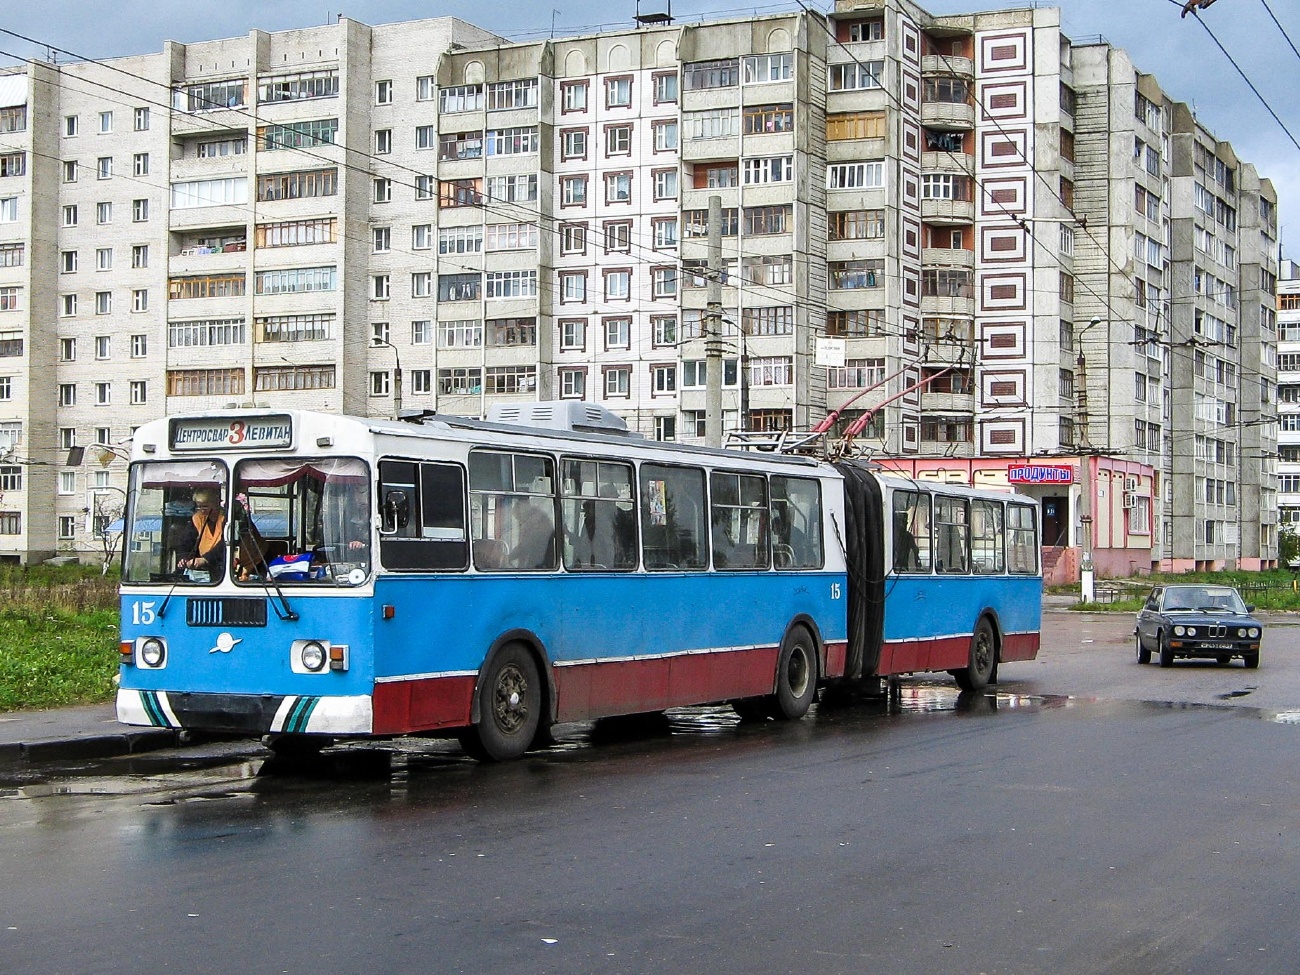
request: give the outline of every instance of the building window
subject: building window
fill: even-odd
[[[75,539],[77,519],[75,516],[59,516],[58,521],[58,538],[61,540],[70,540]]]
[[[144,334],[135,334],[131,336],[131,358],[136,359],[147,357],[148,341],[148,336]]]
[[[390,80],[381,80],[375,82],[375,105],[385,105],[392,104],[393,98],[393,82]]]
[[[75,406],[77,401],[77,388],[75,383],[63,383],[58,385],[57,392],[58,397],[57,402],[60,407],[66,407]]]
[[[678,169],[664,169],[653,171],[653,197],[655,201],[674,200],[678,198]]]
[[[604,374],[604,390],[606,398],[627,398],[630,394],[630,367],[606,367]]]
[[[676,395],[677,365],[656,365],[651,367],[651,387],[652,395]]]
[[[794,128],[794,120],[793,105],[789,103],[757,106],[745,106],[743,113],[743,132],[747,135],[755,134],[792,132]]]
[[[793,54],[789,52],[783,53],[745,56],[741,59],[743,84],[757,84],[791,80],[793,73]]]
[[[102,134],[110,134],[113,130],[113,111],[99,112],[99,132]]]
[[[392,180],[383,177],[373,179],[373,195],[372,199],[374,203],[386,203],[391,202],[392,196]]]
[[[659,347],[677,346],[677,319],[675,315],[658,315],[650,318],[653,345]]]
[[[412,392],[417,395],[424,395],[431,394],[432,390],[432,372],[428,369],[418,369],[411,372],[411,384]]]
[[[101,202],[96,204],[96,222],[101,225],[110,224],[112,221],[112,202]]]
[[[536,393],[536,366],[493,366],[486,369],[484,390],[488,394]]]
[[[632,76],[608,77],[605,82],[606,108],[624,108],[632,106]]]
[[[112,384],[109,382],[97,382],[95,385],[95,401],[96,405],[111,405],[111,390]]]
[[[167,395],[174,397],[193,396],[242,395],[245,389],[245,372],[239,368],[211,369],[169,370],[167,374]]]
[[[658,250],[669,250],[676,249],[678,243],[677,232],[677,220],[674,216],[665,218],[652,218],[652,227],[653,249]]]
[[[676,72],[663,72],[654,74],[652,78],[653,90],[653,103],[657,105],[667,103],[674,104],[678,102],[678,77]]]
[[[560,349],[565,350],[585,350],[586,334],[587,323],[585,319],[563,319],[558,322],[560,333]]]
[[[617,269],[604,271],[604,300],[631,300],[631,271],[627,269]]]
[[[455,321],[439,321],[438,326],[438,349],[448,349],[481,348],[484,343],[484,330],[481,322],[472,320],[459,320]]]
[[[561,113],[576,112],[585,112],[587,108],[588,85],[587,81],[562,83],[561,88]]]
[[[134,199],[132,205],[132,218],[133,222],[138,223],[147,222],[149,218],[149,199]]]
[[[631,190],[632,182],[632,174],[629,172],[605,174],[606,203],[630,203],[632,198]]]
[[[585,223],[562,223],[560,227],[560,254],[565,255],[586,254],[587,227]]]
[[[585,397],[587,369],[560,369],[559,373],[560,387],[560,397],[566,399],[581,399]]]
[[[880,161],[837,164],[827,166],[827,189],[833,190],[850,189],[865,189],[878,188],[884,186],[884,163]]]
[[[133,157],[133,175],[137,177],[148,176],[150,169],[150,159],[148,153],[136,153]]]
[[[391,392],[391,374],[387,371],[372,371],[370,374],[370,396],[388,396]]]
[[[371,300],[389,300],[391,292],[391,277],[387,274],[380,275],[372,275],[372,279]]]
[[[484,100],[483,89],[482,85],[463,85],[440,89],[438,93],[439,101],[439,113],[444,114],[483,110]]]
[[[482,391],[482,372],[480,368],[446,368],[438,370],[438,395],[479,395]]]
[[[392,129],[379,129],[374,132],[375,154],[389,154],[392,150]]]
[[[587,146],[588,132],[587,128],[563,130],[561,134],[561,160],[587,159]]]
[[[884,60],[871,61],[829,65],[829,90],[833,92],[881,88],[884,69]]]
[[[605,151],[606,156],[631,155],[633,126],[628,124],[606,126],[605,135],[606,140]]]
[[[95,359],[102,360],[111,358],[111,336],[96,336],[94,340],[95,352]]]
[[[651,269],[652,289],[653,299],[662,299],[674,297],[678,294],[678,276],[676,267],[659,267]]]
[[[538,103],[538,81],[535,77],[523,80],[499,82],[488,85],[487,111],[536,108]]]
[[[787,386],[793,384],[793,358],[786,356],[775,357],[751,357],[748,362],[750,386]]]
[[[605,350],[630,348],[630,341],[631,319],[623,316],[604,318],[603,323],[605,335]]]
[[[578,302],[586,302],[587,278],[586,272],[560,272],[559,277],[561,303]]]
[[[655,152],[675,151],[679,148],[678,139],[678,124],[676,120],[665,120],[652,122],[653,144]]]
[[[385,227],[380,228],[374,228],[372,231],[372,253],[386,253],[390,251],[391,247],[391,228]]]
[[[570,176],[561,178],[561,206],[585,206],[587,201],[587,186],[588,176]]]
[[[480,274],[476,272],[470,273],[446,274],[438,276],[438,300],[442,302],[453,301],[476,301],[481,298],[482,278]]]

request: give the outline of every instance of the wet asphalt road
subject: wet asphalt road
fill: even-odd
[[[907,682],[893,701],[826,707],[795,725],[740,725],[725,708],[676,712],[668,719],[563,728],[559,747],[506,767],[476,767],[445,742],[338,752],[315,768],[268,769],[262,751],[239,742],[29,774],[0,787],[0,971],[7,973],[553,972],[1294,973],[1300,936],[1295,910],[1300,882],[1300,725],[1300,628],[1275,626],[1260,671],[1192,664],[1165,670],[1133,664],[1123,620],[1049,615],[1042,662],[1005,668],[997,695],[959,698],[945,679]]]

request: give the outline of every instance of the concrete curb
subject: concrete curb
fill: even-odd
[[[76,736],[63,738],[44,738],[39,740],[0,743],[0,765],[7,765],[59,761],[78,761],[109,758],[174,747],[179,744],[179,730],[158,728],[130,731],[117,734]]]

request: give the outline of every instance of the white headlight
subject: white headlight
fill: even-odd
[[[303,666],[308,670],[314,672],[320,671],[326,663],[326,652],[322,644],[316,641],[309,641],[303,645],[300,654],[300,658]]]
[[[1259,628],[1250,628],[1248,633],[1249,637],[1254,638],[1259,637],[1261,632]]]
[[[1185,635],[1189,637],[1195,636],[1197,631],[1194,627],[1185,627]]]
[[[1184,627],[1180,626],[1175,626],[1173,631],[1175,636],[1179,636],[1180,637],[1184,635],[1185,631]]]
[[[154,638],[147,638],[140,645],[140,659],[147,667],[156,668],[161,666],[165,658],[165,647],[161,640]]]
[[[1239,638],[1242,637],[1246,637],[1248,632],[1246,628],[1239,628],[1236,632],[1236,634]]]

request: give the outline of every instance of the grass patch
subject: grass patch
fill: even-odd
[[[16,567],[0,566],[0,643],[6,650],[0,657],[0,711],[46,708],[109,701],[114,693],[113,678],[117,672],[119,619],[116,575],[101,576],[98,567],[64,566]]]

